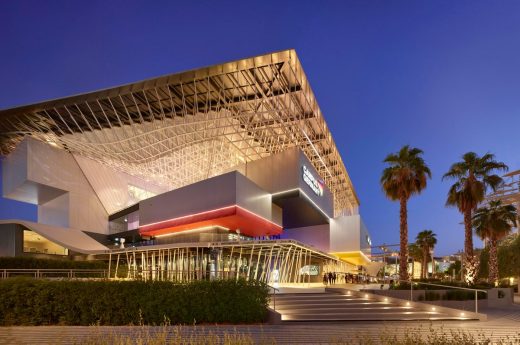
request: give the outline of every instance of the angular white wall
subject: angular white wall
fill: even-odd
[[[324,252],[330,252],[330,224],[324,224],[322,225],[318,225],[298,228],[288,229],[284,229],[282,236],[283,239],[293,239],[314,247],[315,248]]]
[[[330,220],[330,252],[340,252],[363,251],[366,255],[370,254],[370,247],[368,231],[362,220],[360,215],[354,215],[350,216],[341,216]]]
[[[87,158],[77,155],[73,155],[87,179],[99,198],[107,212],[111,214],[115,213],[142,200],[134,197],[129,192],[129,186],[134,186],[150,193],[148,197],[164,193],[168,191],[167,186],[159,186],[139,178],[114,169]]]
[[[73,156],[64,150],[56,148],[37,140],[27,137],[17,148],[13,153],[6,158],[3,165],[4,181],[4,197],[32,203],[38,205],[38,222],[44,224],[63,226],[94,232],[103,233],[108,233],[108,214],[77,163]]]
[[[54,225],[62,227],[69,227],[69,205],[70,201],[69,197],[69,193],[65,193],[49,201],[38,206],[38,222],[43,224]]]

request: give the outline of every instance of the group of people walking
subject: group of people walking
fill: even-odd
[[[366,282],[364,277],[361,276],[348,273],[326,272],[325,272],[323,276],[323,284],[326,285],[332,285],[337,283],[335,282],[341,283],[341,279],[342,281],[343,279],[345,284],[350,283],[358,284]]]
[[[325,272],[323,277],[323,281],[324,285],[331,285],[336,283],[336,278],[337,280],[338,276],[336,273],[337,272]]]

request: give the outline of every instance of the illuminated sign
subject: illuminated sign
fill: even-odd
[[[302,170],[303,172],[302,177],[304,181],[312,190],[315,194],[319,196],[323,196],[323,186],[324,184],[322,180],[320,180],[316,179],[308,168],[304,165],[302,166]]]
[[[299,269],[300,276],[301,275],[306,275],[315,276],[319,275],[319,266],[315,265],[307,265]]]

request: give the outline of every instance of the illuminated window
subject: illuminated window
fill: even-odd
[[[68,249],[65,248],[32,231],[30,230],[23,230],[23,245],[25,253],[45,254],[56,255],[68,255]]]

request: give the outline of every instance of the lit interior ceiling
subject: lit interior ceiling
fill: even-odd
[[[280,152],[297,145],[306,155],[334,195],[335,215],[356,213],[359,202],[345,167],[294,50],[288,50],[152,79],[106,90],[0,111],[0,154],[7,155],[28,135],[136,176],[155,180],[173,189],[230,171],[235,166]]]

